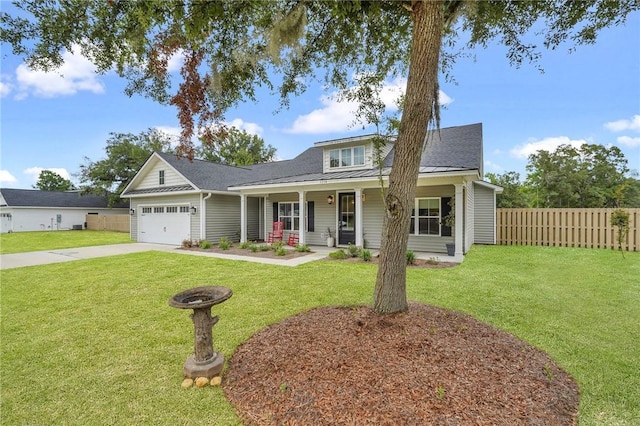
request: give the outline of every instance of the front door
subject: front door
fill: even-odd
[[[338,234],[338,245],[342,245],[355,244],[356,215],[355,214],[355,193],[341,193],[339,196]]]

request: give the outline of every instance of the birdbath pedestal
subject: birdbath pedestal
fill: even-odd
[[[185,378],[206,377],[210,379],[220,374],[224,364],[224,354],[214,351],[213,344],[212,328],[219,320],[218,316],[211,317],[211,307],[228,299],[233,295],[231,289],[220,286],[205,286],[186,290],[171,297],[168,302],[171,307],[182,309],[193,309],[191,317],[193,321],[195,330],[194,335],[194,354],[189,356],[184,365],[183,373]]]

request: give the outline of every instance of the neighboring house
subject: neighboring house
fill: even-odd
[[[293,159],[250,166],[232,167],[198,160],[190,161],[169,154],[153,153],[122,193],[122,198],[130,198],[132,239],[143,242],[179,244],[184,240],[205,239],[215,243],[224,236],[236,241],[265,240],[274,222],[284,222],[285,242],[290,234],[296,234],[300,244],[324,245],[330,233],[339,246],[354,245],[379,249],[384,212],[380,176],[386,187],[393,159],[395,138],[387,138],[381,149],[382,167],[374,165],[374,134],[319,142]],[[495,194],[503,189],[483,181],[482,124],[463,125],[430,132],[422,157],[408,246],[412,251],[446,252],[445,243],[455,243],[455,255],[462,256],[473,243],[495,244]],[[453,204],[457,220],[451,229],[442,222]]]
[[[82,195],[76,191],[63,192],[0,188],[0,225],[2,233],[14,232],[52,230],[85,229],[86,215],[91,214],[109,215],[114,214],[127,214],[129,209],[126,205],[119,205],[113,208],[108,207],[107,198],[93,195]]]

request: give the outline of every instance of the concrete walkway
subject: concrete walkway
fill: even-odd
[[[293,267],[306,263],[322,259],[328,256],[328,254],[338,249],[319,246],[311,246],[312,253],[303,256],[287,259],[262,258],[253,256],[246,256],[223,254],[219,253],[179,250],[177,246],[146,243],[129,243],[125,244],[118,244],[86,247],[21,253],[7,254],[0,255],[0,270],[55,263],[141,252],[152,251],[158,251],[169,252],[177,254],[220,258],[222,259],[247,261],[259,263]],[[461,260],[438,253],[415,253],[417,258],[426,259],[435,258],[443,262],[460,262]],[[377,255],[377,252],[372,251],[373,256]]]

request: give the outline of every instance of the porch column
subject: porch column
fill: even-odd
[[[355,188],[355,244],[358,247],[364,247],[363,228],[363,213],[362,192],[362,188]]]
[[[455,184],[455,252],[455,256],[461,258],[464,252],[463,243],[464,215],[464,203],[463,192],[464,184]]]
[[[270,232],[270,227],[269,229],[270,224],[272,221],[270,218],[272,214],[270,207],[269,195],[267,194],[264,198],[264,204],[263,229],[263,233],[262,237],[265,242],[267,240],[268,232]]]
[[[240,234],[240,242],[244,244],[247,240],[247,198],[246,194],[240,194],[240,219],[241,223]]]
[[[305,245],[306,222],[306,218],[305,214],[306,210],[305,205],[305,191],[298,191],[299,199],[299,245]]]

